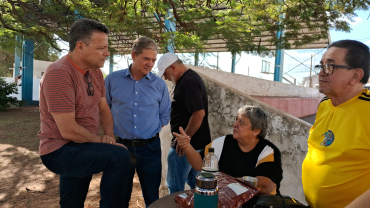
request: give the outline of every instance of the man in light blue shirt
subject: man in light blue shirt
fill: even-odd
[[[128,171],[130,176],[122,179],[126,185],[122,196],[125,200],[125,207],[129,206],[135,169],[139,178],[146,206],[148,206],[153,202],[159,198],[159,188],[161,180],[162,165],[161,164],[161,149],[159,136],[159,132],[164,125],[167,125],[170,119],[170,113],[171,103],[167,86],[164,80],[151,73],[153,67],[156,60],[157,52],[157,46],[152,39],[145,37],[140,37],[134,41],[131,54],[133,62],[128,69],[116,71],[108,75],[105,80],[106,97],[111,110],[114,121],[114,132],[117,137],[118,142],[124,144],[129,149],[131,161]]]

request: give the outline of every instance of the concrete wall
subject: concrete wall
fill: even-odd
[[[301,165],[306,154],[307,150],[307,139],[311,125],[299,119],[272,107],[254,98],[239,90],[232,88],[225,84],[199,73],[202,77],[207,89],[209,101],[209,121],[212,139],[214,139],[220,136],[232,133],[232,125],[238,109],[245,104],[256,105],[265,110],[270,117],[267,139],[273,142],[280,150],[282,154],[283,174],[283,180],[281,184],[281,189],[282,194],[288,195],[297,199],[304,203],[304,197],[301,180]],[[171,135],[169,125],[166,125],[160,133],[162,150],[162,176],[161,195],[168,195],[166,183],[167,163],[167,157],[170,146]],[[167,82],[170,90],[173,84]],[[243,85],[238,86],[243,90]],[[199,72],[208,70],[196,70]],[[233,79],[238,81],[238,78]]]
[[[252,96],[255,98],[263,102],[268,104],[273,107],[283,111],[287,113],[296,117],[300,118],[316,114],[318,106],[322,99],[323,98],[318,98],[296,97],[292,98],[286,97],[266,97]]]
[[[312,81],[311,86],[313,88],[315,88],[315,86],[318,86],[319,82],[319,75],[314,74],[314,75],[311,76]],[[310,79],[309,77],[305,77],[303,81],[304,82],[303,85],[305,87],[310,87]]]
[[[205,68],[187,65],[187,67],[191,68],[198,72],[203,74],[211,78],[221,82],[232,88],[238,89],[242,92],[248,95],[259,96],[271,96],[294,97],[324,97],[324,94],[319,93],[318,89],[301,87],[299,86],[288,84],[272,81],[241,75]]]
[[[207,88],[209,99],[209,122],[211,131],[212,139],[216,138],[223,135],[232,133],[232,126],[238,109],[245,104],[260,106],[270,117],[267,139],[274,143],[280,150],[282,154],[283,176],[283,180],[281,184],[281,193],[287,195],[294,197],[300,201],[305,202],[304,197],[301,180],[301,165],[307,152],[307,139],[311,125],[297,118],[285,113],[249,96],[242,92],[231,88],[217,81],[207,77],[202,77],[205,83]]]
[[[169,193],[166,183],[166,179],[168,167],[167,158],[171,143],[171,139],[173,138],[171,131],[170,124],[169,124],[165,126],[164,126],[160,132],[159,134],[161,142],[162,158],[162,179],[160,189],[160,197],[162,197],[168,195]],[[168,89],[170,94],[172,93],[173,86],[172,82],[166,81]]]

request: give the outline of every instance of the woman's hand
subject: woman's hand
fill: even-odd
[[[174,131],[173,135],[176,137],[175,141],[177,141],[176,153],[179,154],[178,150],[182,150],[180,152],[181,155],[185,154],[187,159],[189,163],[193,168],[194,169],[198,171],[201,171],[202,167],[202,159],[200,153],[195,150],[190,143],[191,138],[186,134],[182,127],[179,128],[181,134],[175,133]]]
[[[191,146],[190,143],[191,138],[188,136],[186,134],[182,127],[179,127],[179,130],[181,134],[179,134],[175,132],[172,134],[176,137],[175,141],[177,141],[177,147],[178,147],[184,151]]]
[[[270,178],[263,176],[256,176],[257,180],[258,178],[257,187],[258,191],[259,189],[259,194],[264,195],[274,195],[276,190],[276,185]]]

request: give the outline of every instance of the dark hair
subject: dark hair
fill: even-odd
[[[252,130],[259,129],[261,130],[259,134],[258,133],[257,138],[262,139],[264,139],[267,133],[268,123],[268,117],[266,113],[259,107],[248,105],[244,105],[246,106],[242,106],[238,111],[239,115],[243,115],[249,119],[251,123],[252,127]]]
[[[151,39],[147,37],[142,36],[142,37],[135,39],[132,46],[132,52],[135,52],[136,55],[141,54],[144,49],[150,49],[154,50],[158,52],[158,49],[156,43]]]
[[[363,70],[364,74],[363,78],[359,81],[364,84],[368,83],[369,76],[369,72],[370,68],[369,64],[370,60],[369,47],[366,45],[358,41],[352,40],[341,40],[333,43],[329,46],[329,48],[334,47],[347,49],[347,52],[345,56],[345,60],[346,64],[355,68],[360,68]]]
[[[72,24],[69,36],[69,47],[70,47],[69,51],[73,51],[75,49],[77,41],[81,41],[83,42],[87,45],[89,45],[91,37],[93,32],[102,32],[107,34],[108,35],[110,31],[109,30],[107,26],[94,20],[88,19],[82,19],[78,20]]]

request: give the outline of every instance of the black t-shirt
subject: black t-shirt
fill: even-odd
[[[265,139],[260,139],[256,146],[249,152],[243,152],[240,148],[237,141],[233,137],[233,135],[227,135],[225,139],[223,147],[219,161],[219,170],[228,174],[234,177],[253,176],[264,176],[270,178],[277,186],[278,191],[282,177],[281,154],[278,148],[274,144],[269,141]],[[265,162],[261,163],[256,166],[258,159],[260,154],[266,146],[266,145],[271,147],[274,151],[274,162]]]
[[[205,115],[201,124],[201,125],[197,131],[192,137],[190,143],[196,150],[204,149],[205,146],[211,142],[211,139],[208,121],[208,98],[206,88],[203,81],[199,75],[195,72],[190,69],[183,74],[177,82],[172,95],[171,96],[172,100],[171,113],[171,131],[179,133],[179,127],[181,126],[185,130],[192,115],[192,112],[204,109],[205,111]]]

